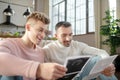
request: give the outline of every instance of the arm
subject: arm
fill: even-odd
[[[97,55],[102,57],[103,58],[110,56],[109,55],[106,51],[98,48],[92,47],[87,45],[83,47],[85,47],[83,50],[83,54],[87,55],[85,54],[92,55]]]
[[[47,63],[39,64],[38,62],[34,62],[21,59],[9,54],[3,53],[4,54],[0,53],[0,65],[1,63],[0,70],[0,75],[13,76],[18,75],[25,76],[31,78],[35,78],[33,79],[38,78],[40,78],[49,80],[53,79],[57,79],[65,75],[65,73],[67,70],[67,69],[60,65],[55,63]]]
[[[89,52],[87,53],[91,55],[97,55],[102,57],[100,58],[104,58],[109,56],[109,54],[104,50],[92,47],[88,47],[84,50],[88,52],[85,53]],[[114,64],[112,64],[110,65],[104,69],[101,73],[105,75],[106,76],[112,76],[115,72],[115,68]]]
[[[38,62],[34,62],[34,61],[27,60],[20,58],[20,57],[17,53],[16,48],[13,47],[15,47],[14,43],[13,43],[10,41],[6,39],[6,40],[1,41],[0,44],[0,75],[13,76],[14,76],[18,75],[27,77],[34,78],[36,77],[36,71],[39,64]]]
[[[0,65],[1,63],[0,68],[0,75],[13,76],[17,75],[24,76],[31,78],[36,78],[36,71],[39,64],[38,62],[35,62],[22,59],[10,54],[4,52],[0,52]]]
[[[48,80],[55,79],[59,78],[65,74],[66,70],[67,69],[63,67],[63,66],[51,63],[47,63],[41,64],[38,62],[27,60],[21,58],[16,56],[10,52],[12,51],[6,46],[2,46],[1,44],[0,49],[0,65],[1,63],[0,70],[0,75],[12,76],[21,75],[19,76],[24,76],[30,78],[35,78],[33,79],[37,78],[50,79]],[[47,78],[46,76],[47,74]]]
[[[83,54],[87,55],[85,54],[92,55],[97,55],[102,57],[100,58],[104,58],[109,56],[109,54],[104,50],[92,47],[87,45],[88,44],[84,44],[81,46],[85,47],[83,49]],[[114,74],[115,72],[115,68],[114,64],[112,64],[110,65],[104,69],[101,73],[107,76],[110,76]]]

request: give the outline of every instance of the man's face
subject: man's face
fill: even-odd
[[[59,27],[61,28],[57,28],[59,29],[57,30],[55,35],[59,42],[63,45],[67,47],[69,47],[72,39],[72,31],[71,27],[66,27],[68,28],[63,27]]]
[[[34,23],[30,25],[30,29],[28,30],[29,34],[28,33],[30,41],[34,44],[37,45],[35,44],[39,44],[44,37],[45,35],[46,25],[40,21],[35,21]]]

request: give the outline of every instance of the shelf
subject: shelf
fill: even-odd
[[[16,36],[4,35],[0,35],[0,38],[17,38],[22,36]]]

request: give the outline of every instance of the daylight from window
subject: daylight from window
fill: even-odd
[[[73,34],[75,35],[86,34],[92,32],[96,31],[95,30],[94,21],[94,11],[93,0],[50,0],[50,4],[52,4],[52,6],[50,6],[51,13],[49,14],[52,16],[51,19],[52,21],[49,28],[53,33],[53,35],[55,31],[54,28],[56,23],[60,21],[67,21],[71,23],[72,24]]]

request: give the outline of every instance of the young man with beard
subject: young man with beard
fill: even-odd
[[[55,62],[63,65],[65,61],[66,58],[69,57],[75,56],[86,55],[95,55],[98,57],[93,57],[85,67],[83,71],[75,80],[84,80],[84,76],[85,78],[89,73],[91,69],[94,65],[96,62],[97,61],[101,58],[103,58],[109,56],[107,52],[103,50],[89,46],[87,44],[80,42],[72,40],[73,36],[72,27],[71,29],[71,24],[69,22],[61,21],[56,24],[55,29],[56,31],[55,36],[57,39],[58,40],[54,41],[51,43],[43,47],[44,50],[46,55],[45,58],[46,56],[46,61],[51,62]],[[117,78],[113,75],[115,71],[115,68],[113,64],[112,64],[107,67],[107,68],[102,71],[100,76],[98,77],[102,79],[100,80],[117,80]]]
[[[54,80],[59,78],[65,75],[65,73],[67,69],[63,67],[63,66],[56,63],[44,63],[44,55],[42,49],[36,44],[39,44],[44,37],[45,36],[45,32],[46,28],[49,23],[49,19],[45,14],[37,12],[35,12],[28,16],[25,26],[25,34],[20,38],[7,38],[1,41],[0,42],[0,75],[0,80],[37,80]]]

